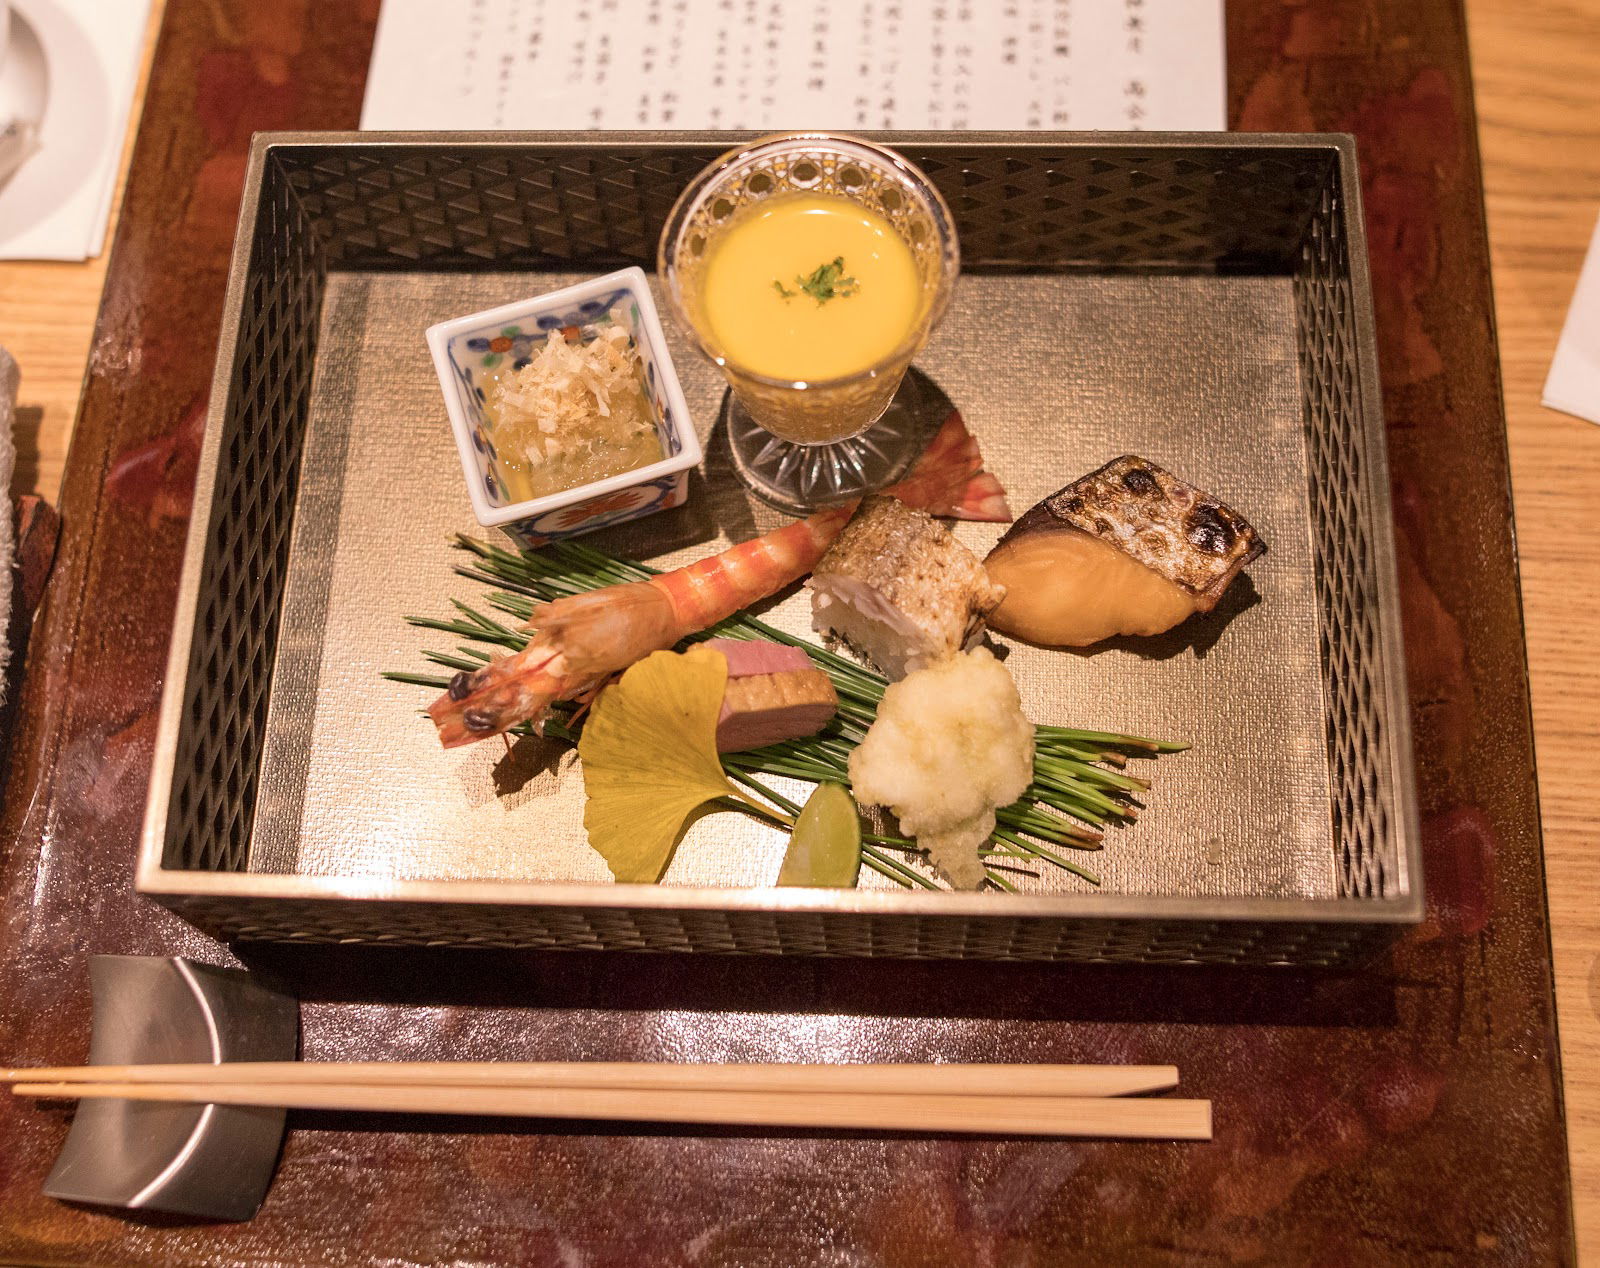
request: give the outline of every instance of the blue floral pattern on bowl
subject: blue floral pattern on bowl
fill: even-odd
[[[683,505],[687,501],[688,479],[686,471],[614,493],[601,495],[571,507],[501,526],[521,547],[531,548],[630,521],[654,512]]]
[[[630,268],[546,295],[432,326],[426,334],[459,450],[470,499],[480,524],[502,528],[526,548],[578,535],[683,504],[687,497],[687,473],[702,455],[642,269]],[[492,423],[485,406],[490,374],[523,366],[553,331],[587,343],[612,324],[623,324],[640,359],[645,392],[664,454],[660,462],[557,494],[521,502],[511,502]]]

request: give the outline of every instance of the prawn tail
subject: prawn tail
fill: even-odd
[[[968,479],[957,498],[941,510],[935,509],[932,513],[952,518],[981,522],[1008,523],[1014,519],[1003,488],[996,477],[986,471],[979,471]]]
[[[959,410],[952,410],[906,478],[887,491],[907,503],[934,515],[987,522],[1009,522],[1013,517],[1000,482],[985,469],[977,439],[970,433]]]

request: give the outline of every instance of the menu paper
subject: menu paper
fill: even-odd
[[[1225,127],[1225,69],[1222,0],[584,0],[383,0],[362,115],[362,128],[392,130],[758,129],[1221,130]]]

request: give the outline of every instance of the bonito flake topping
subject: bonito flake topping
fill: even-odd
[[[491,387],[486,404],[494,423],[494,438],[506,472],[524,477],[530,488],[512,490],[520,497],[536,497],[558,492],[658,461],[663,456],[652,415],[641,386],[638,355],[623,324],[607,324],[587,343],[571,341],[555,330],[523,368],[505,371]]]

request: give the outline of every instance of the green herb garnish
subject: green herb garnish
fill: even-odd
[[[834,298],[844,298],[853,295],[859,287],[855,278],[845,276],[842,257],[836,257],[833,261],[820,265],[808,276],[796,276],[795,281],[798,287],[816,300],[819,306]],[[793,298],[798,292],[785,288],[781,282],[774,280],[773,286],[784,299]]]
[[[1057,850],[1099,850],[1104,826],[1134,821],[1149,782],[1123,772],[1129,756],[1153,757],[1188,747],[1139,737],[1041,725],[1036,728],[1034,782],[1017,802],[997,810],[997,829],[982,854],[992,886],[1009,891],[1015,889],[1011,877],[1043,864],[1063,868],[1096,885],[1100,878]],[[848,756],[875,718],[886,680],[849,660],[741,613],[687,639],[680,647],[716,637],[771,640],[800,648],[833,680],[839,699],[838,714],[817,735],[746,752],[720,754],[723,769],[733,784],[760,796],[776,808],[770,818],[791,828],[802,808],[756,778],[756,774],[849,786]],[[486,604],[519,623],[527,620],[536,604],[610,585],[647,579],[658,571],[572,542],[556,542],[539,552],[520,552],[458,535],[454,545],[475,557],[457,573],[494,588]],[[480,669],[496,653],[521,650],[529,633],[456,601],[457,619],[407,617],[410,624],[447,633],[468,641],[451,652],[425,652],[426,659],[449,671]],[[925,858],[914,842],[902,837],[863,833],[861,863],[905,887],[940,888],[911,864]],[[543,726],[544,735],[576,744],[583,729],[574,704],[558,704]],[[449,675],[387,672],[384,678],[440,690],[448,685]],[[752,801],[728,797],[726,807],[751,811]],[[515,735],[537,734],[530,723],[512,728]]]

